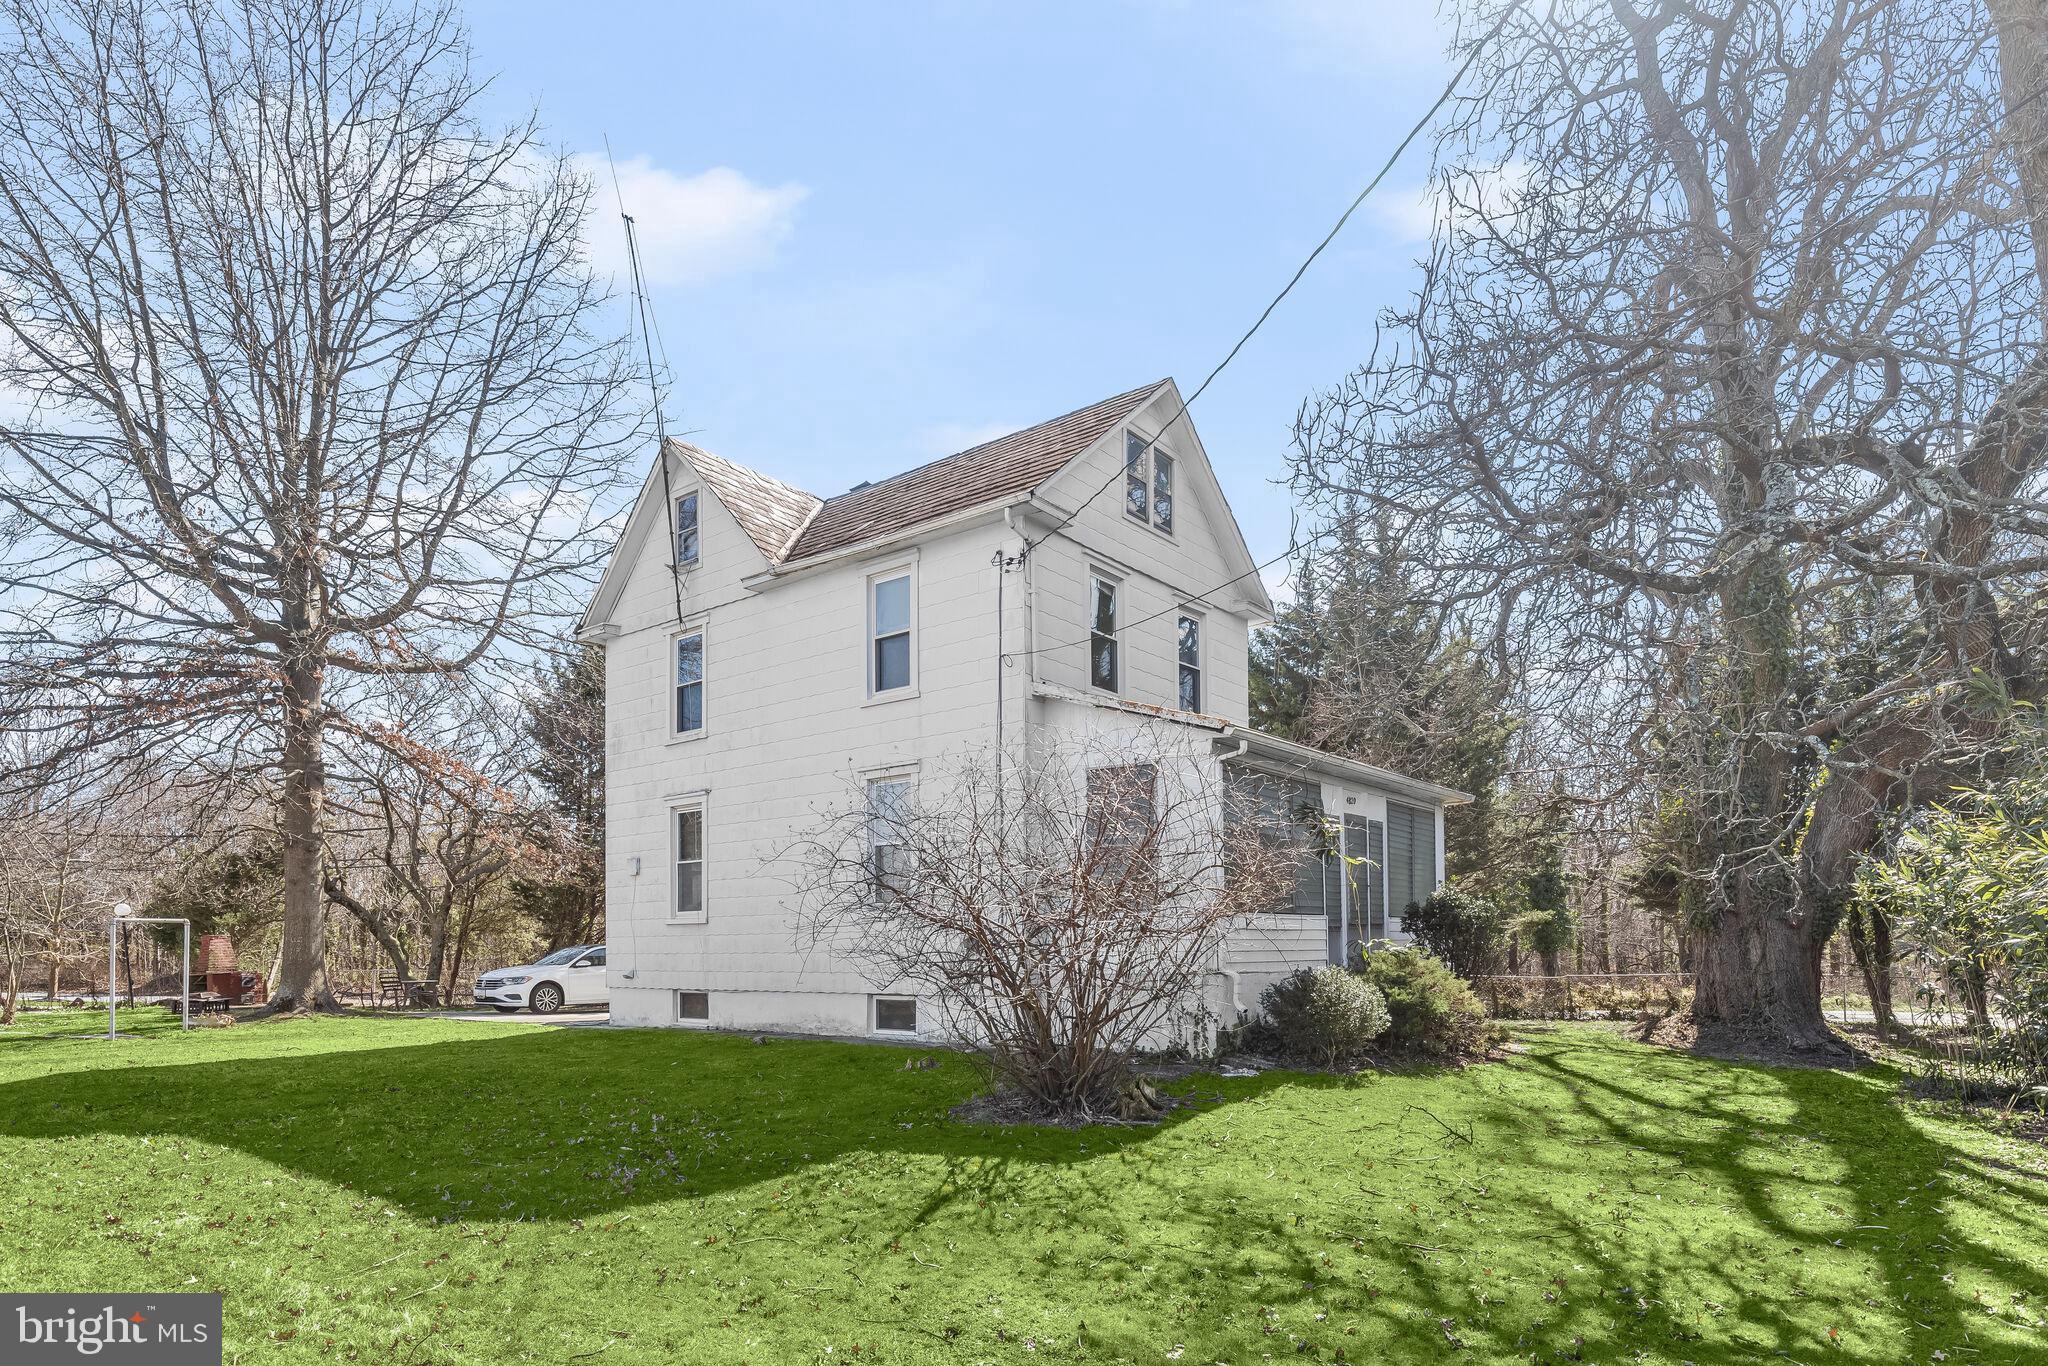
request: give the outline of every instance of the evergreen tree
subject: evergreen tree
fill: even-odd
[[[517,878],[512,891],[519,907],[539,921],[550,950],[603,936],[605,777],[604,653],[599,646],[585,644],[550,668],[540,691],[526,701],[522,728],[535,753],[528,772],[546,793],[551,820],[545,843],[555,851],[555,872],[548,878]]]

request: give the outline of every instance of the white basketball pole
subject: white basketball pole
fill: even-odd
[[[190,1030],[190,965],[191,927],[189,919],[170,917],[143,917],[135,915],[128,903],[119,903],[114,908],[114,914],[109,925],[108,1015],[109,1021],[107,1037],[111,1040],[117,1038],[116,1019],[116,977],[119,935],[123,924],[177,924],[181,926],[181,1029]]]

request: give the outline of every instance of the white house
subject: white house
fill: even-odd
[[[1218,956],[1209,1005],[1222,1020],[1255,1003],[1263,984],[1299,966],[1342,960],[1349,942],[1401,935],[1397,911],[1436,887],[1442,872],[1443,812],[1464,794],[1264,735],[1247,726],[1248,633],[1274,609],[1174,383],[1167,379],[886,479],[823,499],[675,440],[649,475],[579,632],[606,648],[608,980],[615,1021],[854,1035],[936,1033],[937,1003],[886,993],[802,941],[778,857],[857,783],[908,782],[947,755],[1032,728],[1169,727],[1213,758],[1219,780],[1248,781],[1294,808],[1319,808],[1365,871],[1348,879],[1335,858],[1307,859],[1294,906],[1235,936]],[[1030,543],[1022,565],[998,569]]]

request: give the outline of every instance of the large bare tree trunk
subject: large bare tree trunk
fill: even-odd
[[[326,961],[322,823],[325,802],[324,719],[322,712],[323,671],[315,665],[295,662],[286,668],[280,821],[282,831],[284,924],[279,976],[267,1010],[276,1013],[304,1010],[339,1010],[328,983]]]
[[[1712,933],[1700,937],[1695,947],[1697,970],[1694,1018],[1702,1027],[1764,1037],[1797,1049],[1832,1049],[1839,1044],[1825,1024],[1821,1009],[1820,943],[1803,921],[1752,905],[1723,910]]]

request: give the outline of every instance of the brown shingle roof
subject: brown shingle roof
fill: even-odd
[[[822,504],[815,496],[694,446],[678,441],[671,443],[683,453],[771,563],[779,560],[783,551]]]
[[[1126,417],[1165,382],[1159,381],[825,501],[781,558],[792,561],[829,553],[1038,486]]]

